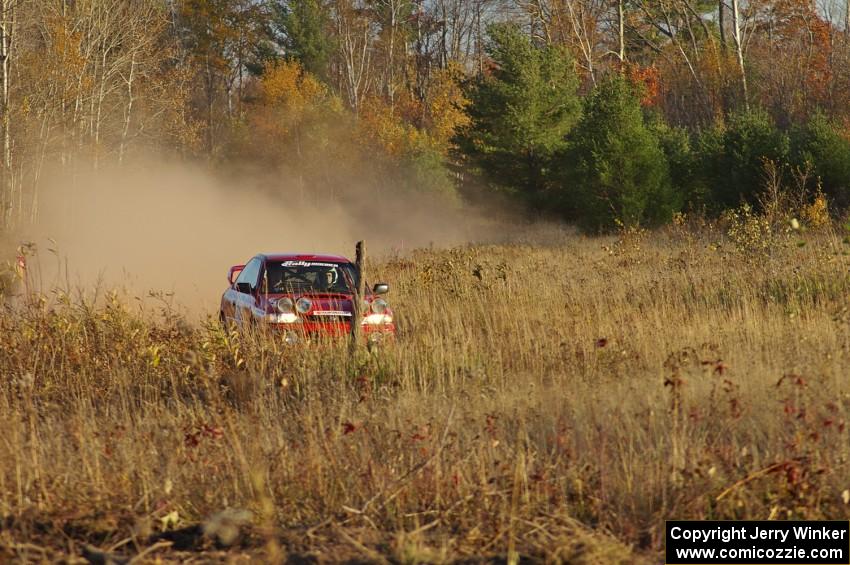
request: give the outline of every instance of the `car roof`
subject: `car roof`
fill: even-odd
[[[336,263],[350,263],[351,261],[345,257],[336,255],[301,253],[266,253],[261,255],[267,261],[310,261]]]

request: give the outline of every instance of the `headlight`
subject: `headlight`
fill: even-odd
[[[369,314],[364,316],[362,320],[362,325],[375,325],[388,324],[392,323],[392,317],[386,314]]]
[[[387,302],[384,299],[378,298],[371,302],[371,309],[373,313],[378,314],[383,314],[387,310],[388,306]]]
[[[305,297],[301,297],[295,302],[295,307],[298,312],[302,314],[306,314],[310,309],[312,305],[311,301]]]
[[[294,303],[290,298],[286,297],[280,299],[276,302],[276,306],[277,310],[281,313],[294,313]]]
[[[267,314],[265,318],[267,322],[275,324],[291,324],[296,323],[301,321],[295,313],[290,311],[291,312],[277,313],[278,314],[273,313]]]

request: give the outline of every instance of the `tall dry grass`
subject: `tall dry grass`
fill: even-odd
[[[567,236],[546,245],[478,246],[420,252],[371,264],[370,273],[390,283],[400,332],[395,346],[349,359],[342,343],[290,349],[268,336],[229,335],[215,322],[193,327],[169,311],[146,311],[113,295],[98,303],[57,293],[0,314],[0,557],[48,560],[81,553],[85,544],[127,555],[180,559],[183,551],[207,550],[206,556],[243,554],[263,561],[291,557],[437,562],[476,556],[604,563],[659,559],[665,518],[849,518],[850,332],[848,246],[835,234],[781,237],[755,248],[710,226],[606,238]],[[227,507],[250,510],[252,517],[243,537],[227,550],[192,532]]]

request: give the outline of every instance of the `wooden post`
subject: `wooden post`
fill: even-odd
[[[362,306],[365,293],[365,275],[364,271],[365,255],[365,241],[358,241],[356,245],[356,253],[355,262],[357,271],[359,276],[353,300],[352,314],[350,332],[350,348],[353,355],[360,342],[361,335],[362,310]]]

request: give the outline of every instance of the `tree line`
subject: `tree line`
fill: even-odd
[[[0,0],[0,211],[5,229],[37,220],[44,171],[58,167],[69,175],[152,152],[242,171],[264,171],[272,191],[281,180],[308,199],[345,199],[353,184],[379,195],[392,191],[407,191],[457,200],[472,191],[507,194],[545,212],[599,230],[622,224],[657,225],[683,209],[716,213],[744,202],[757,204],[768,175],[799,179],[809,193],[823,195],[837,211],[850,205],[850,2],[835,0]]]

